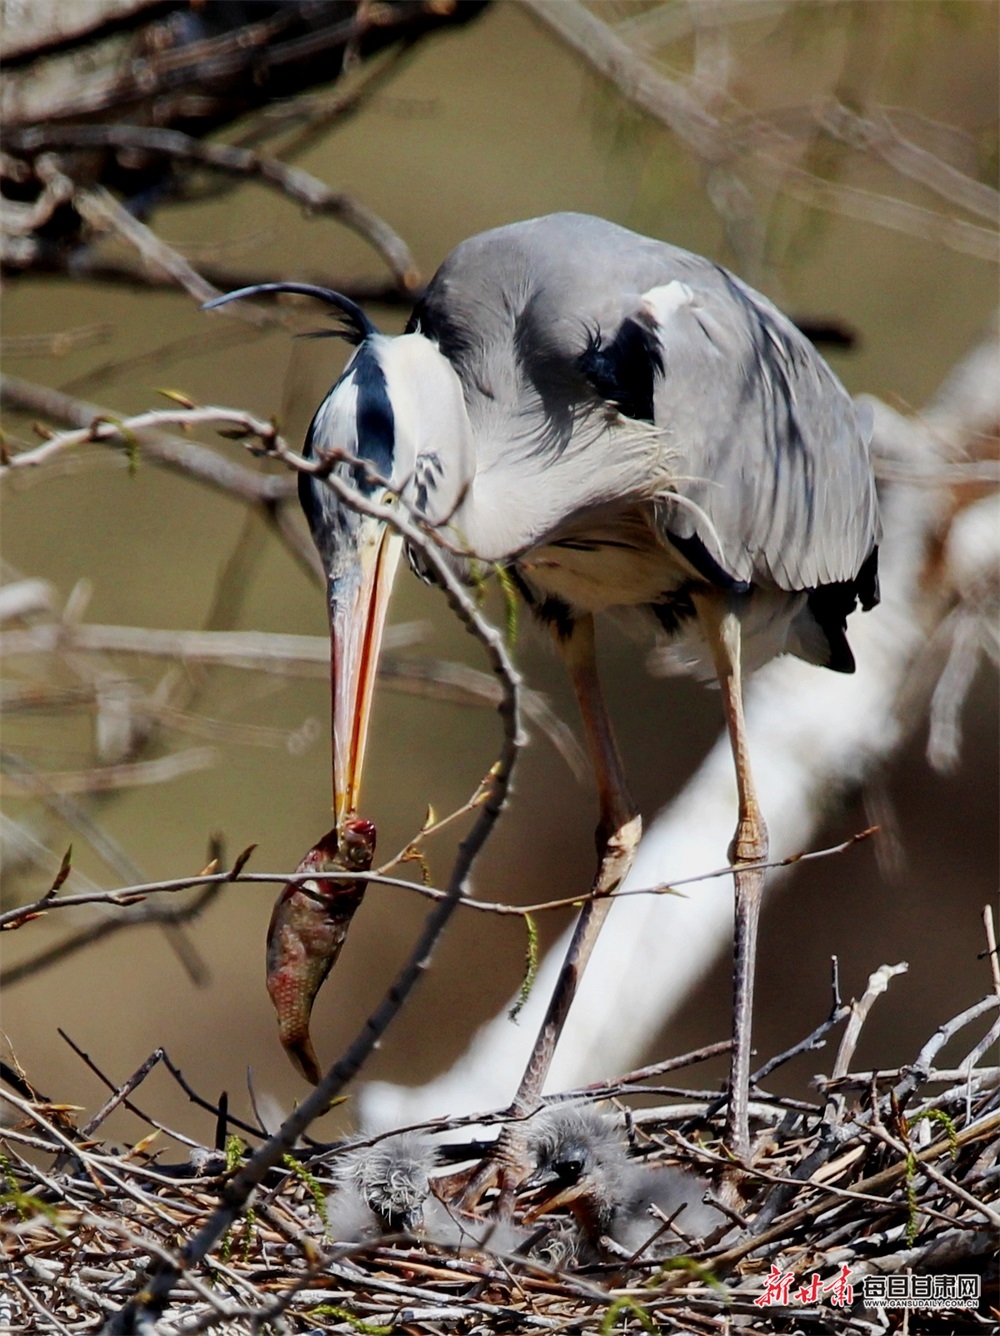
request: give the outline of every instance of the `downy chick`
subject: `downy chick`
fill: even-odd
[[[359,1144],[338,1155],[333,1169],[339,1184],[327,1199],[328,1233],[339,1242],[363,1242],[394,1234],[420,1234],[426,1241],[446,1247],[501,1252],[512,1251],[525,1237],[516,1226],[480,1219],[443,1204],[433,1193],[429,1176],[438,1163],[436,1148],[417,1132],[406,1132],[389,1136],[373,1145]]]
[[[399,1133],[372,1144],[359,1144],[339,1155],[333,1165],[338,1187],[327,1197],[328,1233],[339,1242],[358,1242],[393,1234],[421,1232],[424,1226],[426,1206],[431,1193],[429,1175],[437,1162],[436,1151],[428,1141],[417,1133]]]
[[[721,1213],[701,1200],[709,1184],[697,1175],[675,1167],[642,1165],[628,1158],[623,1122],[592,1107],[562,1105],[536,1115],[529,1124],[529,1150],[536,1166],[528,1186],[552,1188],[555,1192],[527,1213],[525,1224],[557,1206],[568,1205],[576,1220],[581,1234],[576,1259],[580,1264],[614,1257],[630,1257],[642,1250],[642,1258],[661,1257],[685,1251],[685,1243],[650,1210],[654,1207],[667,1218],[676,1216],[676,1227],[689,1239],[701,1238],[725,1220]]]

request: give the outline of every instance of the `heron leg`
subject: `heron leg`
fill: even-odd
[[[589,614],[574,622],[568,634],[559,634],[558,642],[579,702],[598,789],[599,821],[596,833],[598,867],[589,896],[582,909],[544,1019],[510,1111],[514,1118],[522,1119],[535,1111],[564,1025],[579,984],[612,903],[611,896],[631,867],[641,834],[641,818],[627,787],[624,770],[603,696],[597,668],[594,622]],[[518,1122],[508,1124],[498,1143],[495,1160],[501,1191],[497,1214],[502,1216],[522,1173],[523,1147],[518,1145]]]
[[[694,595],[694,603],[711,650],[722,694],[726,722],[735,764],[738,799],[738,825],[728,853],[734,869],[735,907],[733,1044],[728,1104],[724,1137],[726,1146],[739,1160],[746,1160],[750,1149],[748,1108],[752,1018],[757,934],[764,875],[760,868],[743,866],[765,862],[768,854],[768,830],[762,817],[751,772],[743,706],[741,675],[741,631],[738,617],[719,596]]]
[[[632,863],[641,833],[641,819],[628,787],[598,675],[593,616],[586,615],[575,622],[568,635],[560,635],[558,643],[578,699],[598,789],[599,821],[596,833],[598,867],[589,897],[581,912],[552,999],[514,1103],[520,1113],[529,1113],[537,1104],[562,1029],[581,977],[612,903],[610,896],[626,875]]]

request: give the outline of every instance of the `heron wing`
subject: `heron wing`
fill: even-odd
[[[563,213],[493,230],[462,243],[440,267],[410,324],[436,341],[460,375],[475,436],[480,500],[491,484],[508,515],[507,550],[513,553],[588,510],[655,497],[658,530],[710,580],[800,590],[854,579],[877,541],[877,509],[868,450],[851,399],[810,343],[770,302],[711,261],[595,218]],[[628,419],[654,427],[660,448],[650,449],[652,432],[620,430]],[[523,502],[511,515],[510,497],[516,493]]]

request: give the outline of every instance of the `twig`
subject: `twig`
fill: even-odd
[[[220,871],[133,885],[112,891],[96,890],[51,898],[45,897],[0,913],[0,930],[29,919],[39,912],[98,904],[125,906],[136,900],[157,894],[171,894],[197,886],[208,886],[230,883],[289,883],[304,886],[316,875],[308,872],[242,872],[235,877]],[[585,894],[523,906],[502,902],[482,901],[464,894],[459,901],[463,908],[504,917],[524,917],[550,911],[576,907],[589,896]],[[447,891],[425,884],[387,875],[382,870],[369,872],[324,872],[324,881],[361,881],[411,892],[428,899],[441,902],[447,895]],[[787,862],[837,855],[857,841],[851,841],[823,850],[790,856]],[[727,867],[676,881],[673,886],[730,876],[733,868]],[[609,898],[613,899],[642,894],[662,894],[666,888],[655,887],[613,893]],[[473,810],[479,803],[472,800],[457,810],[457,815]],[[397,855],[384,866],[389,867],[400,861],[401,855]],[[435,829],[453,819],[450,815],[436,825]]]
[[[892,978],[907,972],[909,966],[905,961],[895,965],[884,965],[870,975],[866,989],[860,1000],[852,1002],[850,1019],[844,1032],[834,1065],[832,1076],[833,1081],[846,1074],[859,1039],[861,1030],[874,1002],[886,991]]]
[[[89,252],[67,255],[63,249],[45,248],[32,257],[30,268],[32,281],[71,278],[140,291],[159,290],[176,290],[176,282],[162,270],[151,271],[138,262]],[[333,289],[361,304],[374,304],[409,311],[420,290],[402,292],[397,281],[306,271],[299,274],[302,281]],[[224,264],[205,261],[199,263],[198,271],[205,281],[222,293],[271,281],[282,276],[231,267]]]
[[[65,450],[83,444],[100,442],[113,444],[120,447],[134,445],[133,440],[147,430],[160,431],[165,427],[179,425],[186,427],[205,425],[238,430],[260,439],[266,449],[279,438],[273,423],[263,421],[241,411],[209,407],[188,407],[190,408],[153,410],[123,419],[98,415],[85,428],[55,434],[47,441],[33,449],[11,456],[8,463],[0,467],[0,478],[13,469],[38,466]]]
[[[760,1085],[771,1073],[803,1053],[813,1051],[825,1045],[825,1035],[850,1013],[850,1008],[842,1003],[839,990],[839,974],[837,957],[832,960],[832,981],[833,997],[831,1011],[826,1019],[801,1041],[766,1062],[756,1072],[750,1073],[749,1088],[751,1092],[758,1091]],[[710,1104],[705,1114],[698,1117],[711,1118],[728,1104],[729,1094],[727,1090]]]
[[[77,212],[98,232],[110,230],[137,250],[145,264],[168,275],[175,284],[181,287],[198,302],[208,301],[219,294],[176,249],[165,242],[121,204],[102,186],[94,186],[86,189],[78,188],[73,192],[73,201]],[[259,311],[250,316],[260,322],[262,316]]]
[[[990,186],[974,179],[900,135],[885,112],[880,110],[863,116],[835,100],[815,111],[816,120],[826,133],[853,147],[869,149],[903,175],[920,182],[946,200],[982,217],[995,224],[1000,214],[1000,193]]]
[[[926,1073],[931,1070],[938,1052],[962,1029],[980,1016],[1000,1006],[1000,999],[995,994],[991,994],[939,1027],[921,1049],[913,1063],[910,1072],[894,1090],[895,1098],[901,1103],[926,1077]],[[844,1075],[835,1071],[834,1075]]]
[[[330,646],[329,637],[238,631],[175,631],[152,628],[76,623],[71,626],[56,623],[0,634],[0,653],[10,655],[67,651],[121,653],[177,659],[247,670],[306,671],[319,677],[329,674]],[[398,624],[386,630],[385,644],[388,651],[380,659],[378,675],[396,690],[466,705],[498,705],[502,694],[494,677],[463,664],[391,653],[392,649],[416,642],[422,631],[420,624]],[[544,734],[579,779],[586,769],[582,751],[570,728],[556,715],[541,692],[523,689],[522,711]],[[160,719],[169,719],[169,711],[151,705],[148,709]]]
[[[785,193],[815,208],[821,208],[862,222],[869,223],[985,260],[996,260],[997,232],[885,194],[826,180],[802,169],[788,168],[782,178],[782,187]]]
[[[53,1328],[62,1336],[71,1336],[69,1329],[63,1325],[51,1310],[45,1307],[24,1282],[15,1273],[11,1278],[14,1285],[27,1300],[32,1308],[48,1322],[52,1324]]]
[[[315,213],[332,215],[367,241],[385,260],[401,290],[412,293],[420,281],[415,261],[405,242],[385,221],[349,193],[333,191],[310,173],[245,148],[200,140],[176,130],[126,125],[46,125],[9,131],[6,142],[7,152],[36,153],[44,149],[92,147],[139,148],[181,161],[194,162],[234,176],[259,179]],[[178,268],[174,277],[202,302],[218,294],[188,267],[189,274]],[[114,226],[125,233],[126,223],[112,210],[104,216],[114,217]],[[187,285],[192,275],[206,295]],[[102,191],[102,213],[110,197]]]
[[[817,1202],[794,1211],[770,1228],[712,1257],[713,1269],[722,1274],[745,1256],[785,1236],[792,1227],[815,1218],[837,1203],[837,1192],[826,1192]],[[854,1184],[853,1192],[862,1195],[873,1195],[904,1177],[908,1169],[905,1163],[899,1163]],[[1000,1112],[959,1132],[954,1140],[959,1147],[988,1134],[1000,1125]],[[952,1150],[952,1142],[945,1138],[913,1154],[914,1162],[922,1166],[941,1155]]]
[[[997,232],[904,200],[825,179],[788,160],[789,150],[799,143],[763,118],[748,113],[714,86],[706,96],[698,96],[696,83],[669,77],[578,0],[522,0],[531,11],[603,77],[611,81],[624,99],[664,124],[716,178],[726,174],[737,191],[746,189],[732,169],[742,159],[754,173],[781,191],[808,204],[928,240],[983,259],[996,259]],[[946,164],[900,139],[893,130],[874,126],[856,117],[864,147],[877,151],[897,169],[972,210],[995,219],[995,193],[955,171]],[[825,128],[822,113],[810,117],[814,128]],[[730,111],[728,121],[716,113],[721,103]],[[834,133],[838,124],[835,114],[827,132]]]
[[[733,156],[726,145],[726,135],[716,118],[710,115],[696,98],[676,81],[671,80],[654,70],[591,11],[575,0],[522,0],[529,10],[604,76],[612,81],[625,98],[666,125],[700,158],[708,163],[718,163]]]
[[[160,1121],[147,1114],[128,1098],[123,1099],[124,1106],[137,1117],[155,1129],[163,1132],[182,1145],[186,1145],[192,1148],[200,1148],[200,1143],[167,1126]],[[57,1027],[57,1031],[62,1039],[100,1081],[115,1093],[118,1088],[112,1080],[98,1067],[89,1054],[79,1047],[63,1029]],[[157,1048],[146,1061],[150,1071],[155,1063],[164,1061],[166,1054],[162,1048]]]
[[[37,954],[0,971],[0,986],[10,987],[127,928],[143,924],[162,926],[169,930],[176,930],[197,919],[214,899],[222,882],[207,886],[198,897],[193,898],[187,905],[175,908],[167,908],[156,905],[142,905],[123,918],[110,918],[84,928]],[[55,898],[47,903],[49,908],[61,905],[61,899]],[[13,921],[16,925],[19,911],[15,910]],[[101,902],[98,896],[91,902]],[[118,903],[128,904],[124,899]],[[201,975],[206,973],[201,966]]]
[[[295,480],[284,477],[264,475],[234,464],[222,455],[206,447],[162,431],[147,430],[137,445],[141,456],[245,501],[261,504],[284,501],[295,495]],[[73,423],[89,432],[92,424],[98,421],[112,423],[116,416],[112,410],[3,374],[0,378],[0,403],[11,409],[40,414],[57,421]],[[105,443],[120,444],[120,439],[109,433],[103,439]],[[183,423],[185,419],[182,411],[174,417]],[[22,454],[13,459],[24,459]]]
[[[850,1006],[842,1005],[835,1009],[825,1021],[801,1041],[782,1053],[771,1059],[750,1076],[751,1089],[757,1086],[774,1071],[802,1053],[814,1051],[825,1046],[825,1034],[850,1014]]]
[[[164,1049],[162,1060],[167,1070],[191,1102],[204,1110],[213,1114],[218,1122],[222,1112],[219,1106],[199,1095],[189,1084],[178,1067],[174,1063]],[[260,1129],[234,1115],[227,1108],[224,1122],[256,1138],[262,1135]]]
[[[983,919],[987,942],[987,954],[989,959],[995,994],[1000,998],[1000,956],[998,950],[992,905],[988,904],[983,908]]]
[[[952,1195],[970,1207],[996,1228],[1000,1228],[1000,1214],[933,1167],[929,1162],[921,1162],[921,1171]],[[900,1140],[890,1135],[884,1128],[872,1125],[871,1131],[878,1139],[895,1150],[907,1161],[913,1154],[912,1150]]]
[[[674,1058],[667,1059],[638,1069],[609,1081],[597,1082],[549,1098],[550,1102],[573,1100],[583,1097],[594,1099],[613,1097],[622,1086],[635,1085],[651,1078],[694,1065],[728,1053],[733,1045],[731,1039],[707,1045]]]
[[[41,796],[52,794],[104,793],[123,789],[163,783],[183,775],[213,767],[217,761],[217,752],[210,748],[193,748],[151,761],[126,762],[117,765],[97,766],[86,771],[50,772],[32,774],[4,772],[0,778],[0,793]]]
[[[125,850],[89,813],[83,804],[69,793],[45,786],[38,789],[38,795],[46,807],[57,814],[72,830],[80,834],[97,854],[120,878],[134,882],[142,880],[142,872]],[[181,922],[173,915],[160,920],[168,943],[193,983],[201,987],[207,980],[207,970],[196,948],[183,932]],[[4,772],[31,778],[32,782],[43,786],[44,781],[25,760],[3,747],[0,751],[0,767]]]
[[[6,632],[0,638],[0,653],[11,655],[49,653],[62,649],[176,659],[203,664],[218,664],[232,669],[282,671],[300,667],[317,670],[315,676],[324,677],[329,673],[330,652],[329,637],[275,633],[208,630],[181,631],[90,623],[58,624],[38,625],[24,631]],[[420,623],[403,623],[386,629],[386,642],[395,647],[413,642],[423,633]]]
[[[112,1095],[95,1115],[82,1127],[80,1135],[85,1138],[90,1138],[100,1125],[124,1100],[127,1104],[127,1096],[138,1087],[149,1073],[163,1059],[163,1049],[156,1049],[121,1086],[115,1088]]]
[[[108,341],[115,332],[115,326],[108,322],[99,322],[47,334],[29,335],[7,335],[0,338],[0,354],[9,357],[62,357],[72,351]]]
[[[278,1131],[227,1184],[218,1207],[203,1227],[188,1242],[179,1258],[150,1277],[145,1288],[106,1325],[108,1336],[128,1332],[146,1314],[161,1311],[178,1280],[210,1251],[242,1211],[267,1172],[287,1154],[316,1117],[320,1116],[367,1059],[429,965],[431,954],[459,902],[471,866],[493,828],[505,802],[520,743],[518,699],[519,679],[511,664],[500,633],[486,621],[429,539],[399,509],[371,503],[335,475],[326,482],[348,505],[392,525],[421,552],[442,585],[449,603],[465,627],[481,642],[493,670],[504,685],[504,697],[498,710],[503,724],[503,738],[498,758],[490,772],[490,783],[470,832],[460,844],[444,899],[430,913],[410,957],[385,996],[354,1041]],[[282,450],[297,464],[303,464],[275,439],[274,450]]]

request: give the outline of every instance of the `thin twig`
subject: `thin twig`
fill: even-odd
[[[299,168],[239,147],[196,139],[177,130],[119,124],[91,125],[47,125],[9,130],[5,146],[9,152],[32,153],[58,148],[105,147],[141,149],[181,161],[193,162],[235,176],[260,180],[316,213],[332,215],[363,238],[384,258],[401,290],[412,292],[419,284],[419,275],[413,256],[403,239],[381,218],[349,193],[333,191],[317,178]],[[174,276],[202,302],[218,294],[196,274],[197,287],[206,289],[206,296],[188,286],[180,269]],[[110,196],[101,191],[102,216],[112,217],[116,228],[129,236],[124,220],[109,209]],[[92,192],[83,192],[85,208],[93,197]]]
[[[296,495],[294,479],[257,473],[234,463],[216,451],[169,433],[149,428],[138,442],[139,455],[244,501],[261,504],[284,501]],[[94,422],[113,423],[118,416],[110,409],[5,374],[0,377],[0,403],[10,409],[39,414],[56,421],[72,423],[89,433]],[[97,437],[107,444],[121,446],[121,437],[110,430],[106,435]],[[183,410],[173,415],[184,426],[187,418]],[[22,459],[32,452],[22,452],[11,460]]]
[[[851,1004],[851,1016],[842,1038],[833,1068],[832,1079],[836,1080],[847,1072],[865,1021],[876,999],[885,993],[892,978],[907,972],[909,966],[905,961],[895,965],[884,965],[870,975],[865,991],[861,998]]]
[[[288,883],[303,886],[314,879],[314,872],[242,872],[235,877],[225,873],[208,873],[133,885],[112,891],[97,890],[56,897],[45,897],[0,913],[0,930],[27,921],[39,913],[91,904],[123,906],[152,895],[174,893],[195,887],[232,883]],[[463,908],[504,917],[522,917],[577,907],[591,896],[587,894],[524,905],[484,901],[463,894],[459,902]],[[401,878],[388,876],[383,870],[368,872],[324,872],[324,880],[362,882],[404,890],[434,901],[441,901],[449,894],[446,890]],[[675,886],[729,876],[733,870],[730,866],[676,881],[668,889],[661,886],[614,892],[607,898],[616,899],[640,895],[661,894]],[[827,849],[792,855],[780,863],[761,866],[781,866],[805,860],[839,855],[852,846],[860,836]],[[435,825],[434,830],[450,823],[453,817],[475,809],[479,802],[473,799]],[[384,866],[389,867],[399,862],[404,850]]]
[[[991,974],[995,993],[1000,999],[1000,956],[998,950],[994,920],[993,905],[987,904],[983,910],[983,920],[987,943],[987,954],[990,964]]]
[[[518,698],[519,679],[509,659],[500,633],[486,621],[435,547],[399,508],[375,504],[333,475],[326,482],[348,505],[392,525],[421,552],[441,583],[449,603],[465,627],[481,642],[491,666],[505,687],[499,713],[504,727],[502,744],[474,825],[459,847],[444,899],[432,909],[408,961],[357,1037],[282,1126],[228,1183],[215,1212],[189,1241],[176,1261],[157,1270],[142,1291],[107,1324],[108,1336],[130,1331],[145,1313],[161,1311],[176,1283],[207,1255],[241,1212],[267,1172],[287,1154],[314,1120],[325,1112],[344,1085],[357,1074],[429,965],[432,952],[460,900],[472,864],[492,830],[506,800],[520,742]],[[274,449],[283,449],[276,437]]]

